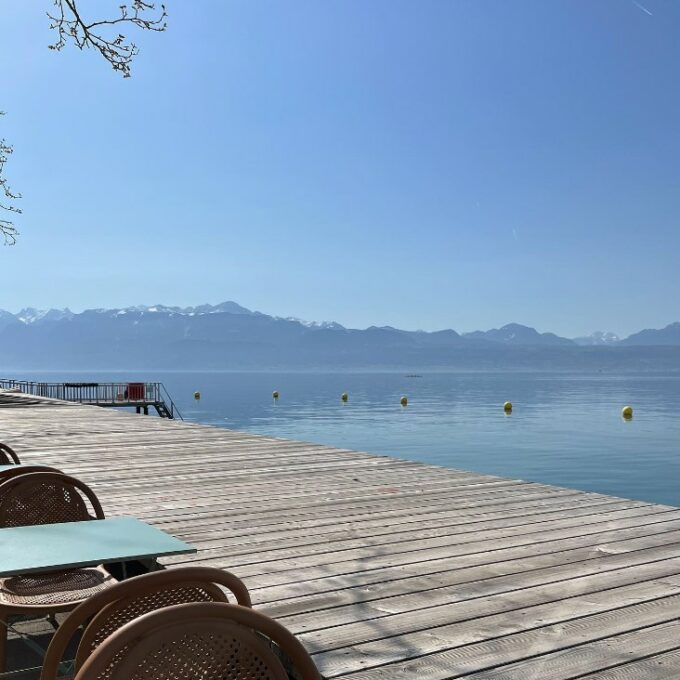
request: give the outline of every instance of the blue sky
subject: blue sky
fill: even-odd
[[[680,320],[680,86],[680,4],[671,0],[460,0],[168,1],[168,32],[134,35],[141,51],[126,81],[93,53],[49,51],[48,0],[0,2],[2,79],[0,134],[16,146],[6,172],[15,189],[23,192],[20,243],[0,250],[0,308],[69,306],[74,309],[158,303],[188,305],[229,299],[265,312],[360,326],[388,324],[406,328],[474,330],[516,321],[571,336],[602,329],[623,334]],[[83,8],[105,4],[81,0]]]

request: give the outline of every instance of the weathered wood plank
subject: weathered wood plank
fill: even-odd
[[[673,650],[663,653],[645,657],[638,653],[636,660],[605,670],[595,672],[587,675],[579,676],[580,680],[675,680],[679,677],[678,670],[680,666],[680,649],[677,645],[680,638],[676,630],[675,645]],[[637,631],[629,635],[638,636]]]
[[[469,621],[432,632],[432,640],[424,636],[416,641],[407,637],[386,639],[370,651],[362,645],[343,650],[344,658],[338,653],[328,652],[313,655],[324,677],[350,677],[354,680],[379,680],[406,676],[426,680],[447,680],[455,678],[477,679],[477,672],[488,671],[487,679],[503,680],[503,667],[512,663],[594,640],[606,639],[644,627],[672,621],[680,616],[680,594],[658,598],[658,592],[669,592],[662,584],[651,582],[627,587],[621,599],[613,599],[610,590],[564,601],[563,606],[553,603],[535,608],[531,619],[525,620],[524,611],[518,610],[484,621]],[[602,666],[611,665],[613,656],[602,660]],[[400,659],[390,664],[386,659]],[[540,680],[549,680],[550,676],[543,676]],[[441,640],[435,634],[445,636]]]

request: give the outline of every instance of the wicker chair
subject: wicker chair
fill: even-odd
[[[138,576],[116,584],[86,600],[70,613],[57,630],[47,650],[42,669],[41,680],[55,680],[60,676],[59,669],[68,648],[81,626],[85,628],[77,648],[75,670],[79,669],[88,657],[106,638],[133,619],[164,607],[191,602],[229,602],[223,589],[229,590],[234,596],[238,604],[245,607],[251,607],[250,595],[243,582],[231,573],[210,567],[179,567]]]
[[[38,472],[60,472],[58,469],[47,466],[39,465],[20,465],[12,466],[0,471],[0,484],[16,476]]]
[[[100,519],[104,518],[102,507],[92,490],[77,479],[55,472],[38,472],[16,476],[0,484],[0,528]],[[21,616],[33,618],[71,610],[85,599],[107,588],[117,581],[102,567],[95,567],[48,573],[0,578],[0,675],[4,671],[7,625],[11,617]],[[91,504],[93,515],[89,512],[86,500]]]
[[[18,456],[14,450],[8,445],[0,442],[0,465],[20,465],[20,460]]]
[[[300,642],[280,624],[255,610],[225,603],[194,603],[171,606],[145,615],[125,625],[103,642],[88,658],[75,676],[75,680],[158,680],[199,678],[207,680],[289,680],[289,674],[301,680],[322,680],[309,655]]]

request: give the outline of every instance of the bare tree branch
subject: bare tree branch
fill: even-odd
[[[13,147],[8,144],[3,138],[0,138],[0,235],[5,245],[15,245],[18,232],[11,220],[3,218],[8,213],[21,214],[21,209],[13,205],[13,201],[21,198],[21,195],[13,192],[3,174],[4,167],[10,156],[13,152]],[[0,111],[0,116],[5,114]]]
[[[154,3],[137,0],[119,6],[119,15],[107,19],[89,20],[83,18],[78,9],[76,0],[53,0],[56,9],[47,15],[51,21],[50,27],[58,32],[58,40],[51,45],[49,49],[60,50],[71,40],[80,50],[87,48],[94,48],[110,63],[113,69],[119,72],[125,77],[130,77],[131,62],[138,53],[138,48],[135,43],[126,41],[125,35],[119,32],[127,27],[134,27],[152,31],[161,32],[165,30],[167,13],[164,4],[157,11]]]
[[[165,31],[167,12],[164,4],[157,11],[155,3],[147,2],[143,0],[134,0],[118,6],[118,13],[112,17],[93,20],[83,18],[78,7],[79,0],[53,0],[55,10],[46,13],[51,21],[50,28],[56,30],[58,35],[56,42],[50,45],[50,50],[62,50],[70,40],[80,49],[94,48],[108,61],[114,70],[120,72],[125,78],[130,77],[131,62],[139,51],[135,43],[126,41],[122,31],[129,27],[158,32]],[[0,238],[6,246],[15,244],[18,232],[9,214],[21,214],[22,210],[13,203],[21,198],[20,194],[13,192],[3,174],[4,167],[13,152],[13,147],[0,137]],[[0,116],[5,114],[0,110]]]

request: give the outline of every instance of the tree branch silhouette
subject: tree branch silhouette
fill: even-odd
[[[76,0],[54,0],[55,11],[47,14],[51,21],[50,28],[57,30],[58,36],[56,42],[50,45],[50,49],[60,51],[70,42],[81,50],[92,48],[99,52],[112,67],[126,78],[131,76],[130,70],[132,61],[139,51],[135,43],[127,41],[125,36],[120,31],[128,27],[133,27],[158,32],[166,31],[166,5],[161,5],[157,11],[155,4],[141,0],[134,0],[128,4],[118,6],[119,14],[110,18],[89,20],[85,19],[78,8]]]
[[[140,51],[134,42],[128,41],[122,32],[129,28],[161,32],[166,30],[166,7],[162,3],[157,10],[155,3],[137,0],[119,5],[117,13],[108,18],[88,19],[80,11],[77,0],[53,0],[55,9],[47,12],[51,28],[57,32],[57,40],[48,47],[53,50],[60,51],[71,41],[79,50],[94,48],[112,67],[125,78],[130,77],[132,60]],[[4,138],[0,138],[0,237],[5,245],[14,245],[19,234],[9,214],[21,214],[22,210],[16,206],[15,201],[21,198],[21,194],[13,192],[4,174],[4,167],[13,152],[13,148]],[[5,114],[0,111],[0,116]]]
[[[21,198],[20,194],[13,192],[6,179],[3,174],[4,167],[13,152],[13,147],[8,144],[5,139],[0,138],[0,235],[5,245],[12,245],[16,243],[16,239],[18,232],[12,221],[3,217],[10,213],[19,214],[23,211],[12,202]],[[0,111],[0,116],[5,114]]]

